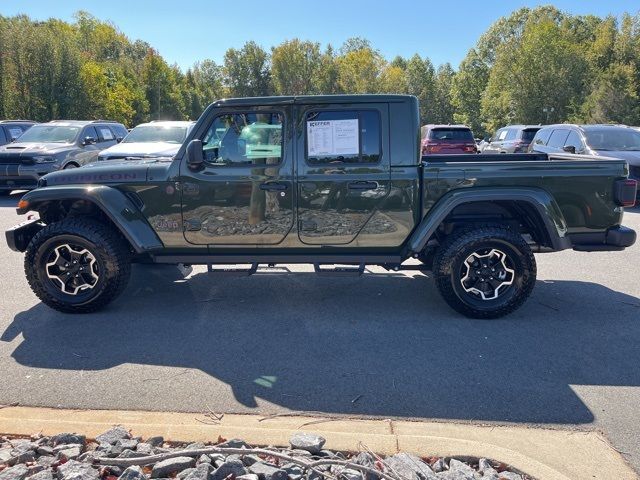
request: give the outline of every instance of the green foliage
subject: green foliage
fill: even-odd
[[[269,95],[271,91],[269,56],[266,51],[254,42],[250,41],[245,44],[240,50],[232,48],[225,53],[224,60],[224,71],[230,96],[235,97],[248,97]]]
[[[226,51],[221,65],[206,58],[185,71],[167,63],[147,42],[129,39],[112,24],[80,11],[72,23],[51,19],[39,23],[24,16],[0,17],[0,118],[24,117],[42,121],[58,118],[111,118],[131,126],[152,119],[196,119],[212,101],[223,97],[352,93],[394,93],[415,95],[421,102],[421,123],[467,123],[477,135],[485,135],[508,123],[587,122],[616,122],[640,125],[640,14],[601,18],[593,15],[569,15],[552,6],[516,9],[511,15],[498,19],[480,38],[455,71],[448,63],[436,68],[429,59],[416,54],[409,58],[397,56],[388,62],[368,40],[358,37],[347,39],[339,49],[295,37],[267,50],[252,41]]]

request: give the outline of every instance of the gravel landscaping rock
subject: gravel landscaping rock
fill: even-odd
[[[408,453],[399,453],[385,459],[384,462],[387,472],[398,475],[407,480],[435,480],[438,478],[429,465],[416,456]]]
[[[243,475],[236,477],[236,480],[259,480],[259,479],[258,475],[252,474],[247,474]]]
[[[232,439],[223,442],[217,445],[218,447],[225,448],[251,448],[249,444],[248,445],[245,441],[238,439]]]
[[[52,437],[50,442],[52,446],[55,446],[63,444],[79,444],[84,446],[86,443],[86,436],[73,433],[62,433]]]
[[[8,468],[0,472],[0,480],[23,480],[28,476],[29,471],[26,465],[21,464]]]
[[[128,430],[121,426],[117,426],[101,434],[96,437],[96,441],[99,443],[106,443],[114,445],[120,440],[127,439],[131,439],[131,436]]]
[[[288,474],[286,471],[275,466],[264,462],[256,462],[248,468],[249,472],[255,474],[259,476],[261,480],[287,480]]]
[[[226,479],[230,475],[236,477],[247,474],[248,472],[242,462],[234,459],[235,460],[228,460],[223,463],[210,475],[209,480],[222,480]]]
[[[96,480],[100,479],[98,470],[89,464],[84,463],[73,460],[71,460],[57,467],[57,476],[59,480]]]
[[[213,470],[212,465],[207,463],[203,463],[198,465],[187,475],[183,477],[186,480],[208,480],[209,477]]]
[[[29,479],[30,480],[54,480],[54,477],[52,471],[48,469],[47,469],[36,473],[28,477]]]
[[[153,447],[161,447],[164,443],[164,438],[161,436],[155,436],[147,439],[146,442],[147,443]]]
[[[320,452],[326,441],[326,439],[318,435],[313,434],[309,433],[296,433],[289,440],[290,444],[293,449],[305,450],[312,454],[316,454]]]
[[[118,478],[118,480],[146,480],[146,477],[141,467],[137,466],[131,466],[124,470],[124,471]]]
[[[220,443],[165,444],[163,437],[152,437],[143,443],[139,437],[133,438],[125,427],[119,425],[98,436],[95,442],[87,443],[84,435],[64,433],[50,437],[36,435],[29,439],[0,437],[0,480],[240,480],[330,480],[323,472],[334,480],[382,480],[382,472],[406,480],[532,480],[528,476],[509,470],[504,464],[486,459],[475,460],[435,457],[422,458],[408,453],[400,453],[384,458],[368,452],[351,453],[324,449],[325,439],[313,433],[295,433],[290,440],[290,448],[262,447],[275,454],[253,451],[251,445],[240,439],[224,440]],[[248,450],[243,454],[215,453],[198,455],[194,451],[211,447],[220,448],[238,448]],[[137,459],[163,453],[180,456],[167,458],[155,463]],[[312,470],[293,461],[312,462],[319,459],[329,462]],[[362,472],[358,466],[368,467],[374,472]],[[276,452],[286,458],[276,457]],[[137,460],[141,466],[134,465]],[[338,463],[346,461],[347,465]]]
[[[195,465],[195,459],[191,457],[181,456],[172,458],[156,463],[153,468],[151,474],[151,478],[164,478],[182,471]]]

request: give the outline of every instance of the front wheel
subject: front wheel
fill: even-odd
[[[520,307],[530,294],[535,284],[536,276],[536,265],[534,256],[529,246],[520,234],[502,226],[489,226],[456,232],[442,244],[435,256],[433,270],[437,287],[444,299],[452,308],[468,317],[486,319],[498,318],[508,314]]]
[[[65,219],[47,226],[38,232],[28,245],[25,258],[25,272],[31,288],[41,301],[50,307],[65,313],[86,313],[96,311],[102,308],[118,296],[128,283],[130,272],[130,256],[128,247],[125,242],[113,228],[90,218],[75,217]]]

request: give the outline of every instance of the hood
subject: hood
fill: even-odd
[[[135,183],[145,182],[147,179],[147,172],[150,165],[156,163],[156,160],[131,160],[127,161],[117,161],[101,164],[95,163],[89,164],[81,168],[62,170],[50,173],[41,178],[40,182],[46,186],[76,184],[112,184]],[[171,164],[170,162],[164,162],[167,166]]]
[[[600,151],[594,150],[594,153],[598,156],[605,156],[611,158],[619,159],[627,161],[628,165],[640,166],[640,151]]]
[[[74,148],[74,144],[60,143],[52,143],[14,142],[0,147],[0,155],[33,155],[54,154],[72,149]]]
[[[174,156],[182,146],[179,144],[164,142],[149,142],[139,143],[133,142],[131,143],[120,143],[100,152],[100,157],[103,158],[114,157],[157,156]]]

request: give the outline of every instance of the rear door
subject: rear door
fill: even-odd
[[[361,234],[378,233],[376,229],[385,228],[369,222],[390,192],[389,125],[388,105],[381,103],[301,105],[297,108],[296,152],[297,158],[298,229],[300,242],[311,245],[348,245]]]

